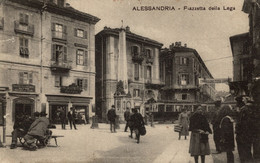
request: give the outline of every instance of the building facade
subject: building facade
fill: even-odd
[[[162,44],[158,42],[131,32],[129,27],[112,29],[113,28],[104,27],[104,29],[96,35],[96,73],[97,71],[96,80],[96,96],[97,112],[102,119],[106,121],[107,110],[113,105],[115,105],[117,114],[119,115],[120,120],[124,120],[123,115],[126,108],[137,108],[144,116],[145,109],[151,107],[151,101],[158,99],[158,87],[162,84],[159,77],[159,54]]]
[[[209,71],[198,53],[195,49],[188,48],[186,44],[182,47],[181,42],[177,42],[169,47],[161,50],[160,57],[160,79],[165,82],[165,86],[160,90],[160,97],[158,100],[158,107],[160,112],[164,112],[168,114],[172,114],[172,112],[180,112],[183,107],[191,111],[199,104],[212,103],[215,99],[215,84],[206,84],[200,85],[199,79],[213,79],[213,77]]]
[[[260,22],[260,13],[259,2],[255,1],[249,1],[245,0],[242,9],[242,11],[248,14],[249,20],[249,32],[245,34],[238,35],[230,37],[231,46],[233,55],[234,65],[233,63],[234,73],[234,82],[230,82],[230,92],[236,96],[245,95],[250,95],[250,90],[255,81],[260,79]],[[238,67],[238,62],[242,66]]]
[[[230,37],[230,41],[233,59],[233,81],[229,83],[230,88],[232,95],[238,96],[241,95],[249,95],[249,90],[248,83],[249,85],[252,81],[253,60],[249,50],[250,48],[250,44],[249,33],[243,33],[245,34],[241,34]]]
[[[96,17],[76,10],[63,0],[54,0],[44,1],[38,0],[34,1],[24,0],[7,0],[0,3],[0,70],[0,86],[1,94],[6,101],[7,126],[12,125],[16,114],[23,113],[31,116],[36,111],[47,111],[50,120],[54,123],[59,123],[58,115],[59,109],[65,108],[67,112],[70,107],[75,107],[80,114],[92,115],[95,104],[95,25],[100,19]]]

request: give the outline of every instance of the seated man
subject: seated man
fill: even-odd
[[[22,113],[18,113],[18,114],[15,119],[15,122],[13,128],[14,129],[12,133],[12,140],[11,147],[9,148],[14,149],[17,147],[17,138],[22,137],[24,137],[28,131],[29,128],[33,121],[32,121],[31,117],[27,116],[29,115],[25,115]],[[37,116],[37,113],[39,118],[39,112],[35,112],[34,115],[36,114]]]
[[[36,150],[37,148],[36,143],[36,139],[40,140],[44,139],[45,136],[47,132],[47,128],[49,124],[49,120],[46,117],[47,114],[45,112],[41,112],[40,115],[42,117],[40,117],[36,119],[35,120],[30,127],[28,132],[24,137],[25,141],[25,145],[31,150]]]

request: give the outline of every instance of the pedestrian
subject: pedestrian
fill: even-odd
[[[215,104],[215,112],[213,114],[213,118],[211,124],[212,122],[213,130],[213,137],[216,149],[216,153],[213,154],[217,154],[221,153],[220,144],[220,138],[221,134],[219,126],[220,124],[221,119],[219,117],[219,111],[221,107],[221,101],[216,101]]]
[[[132,138],[134,137],[132,136],[133,134],[134,127],[133,129],[134,125],[134,121],[133,117],[134,113],[132,112],[134,112],[134,108],[132,108],[130,114],[130,118],[128,122],[129,123],[130,133],[129,137]]]
[[[86,123],[86,119],[85,114],[82,114],[82,119],[84,123],[85,126],[87,122]]]
[[[115,107],[116,106],[112,105],[110,110],[108,111],[107,116],[107,117],[110,122],[110,130],[112,134],[113,132],[116,133],[116,119],[117,115],[116,114]]]
[[[132,122],[133,120],[133,129],[136,135],[137,143],[141,142],[140,141],[140,131],[145,124],[142,116],[140,113],[138,113],[137,109],[133,109]]]
[[[260,109],[259,111],[260,105],[260,95],[259,97],[260,89],[260,82],[258,79],[253,85],[252,90],[251,88],[251,93],[253,100],[252,102],[249,97],[242,97],[242,101],[246,104],[239,110],[236,126],[236,139],[238,150],[240,161],[241,163],[254,162],[260,162]]]
[[[77,130],[75,122],[76,117],[76,113],[74,108],[72,107],[71,107],[69,112],[68,113],[68,119],[70,124],[70,128],[72,131],[72,123],[73,125],[75,130]]]
[[[124,132],[127,132],[128,126],[129,128],[130,114],[130,110],[128,107],[124,113],[124,117],[126,122],[126,124]]]
[[[60,112],[59,116],[61,121],[61,126],[63,130],[66,130],[66,113],[65,108],[61,107],[63,108],[60,108]]]
[[[30,120],[29,122],[29,117],[24,115],[22,112],[18,112],[18,114],[16,116],[13,128],[12,135],[12,139],[10,148],[13,149],[17,148],[17,138],[20,137],[24,137],[28,131],[28,130],[30,126],[32,122]],[[33,113],[36,114],[40,114],[37,112]],[[29,123],[29,127],[28,126],[28,121]]]
[[[39,117],[39,114],[35,114],[35,120],[31,125],[29,129],[27,134],[24,137],[25,143],[25,147],[29,148],[29,150],[36,150],[37,148],[36,144],[36,140],[40,140],[44,139],[48,129],[49,121],[46,117],[47,114],[44,112],[42,112],[40,113],[41,117]]]
[[[201,106],[199,106],[196,111],[190,118],[189,131],[191,131],[191,136],[190,140],[189,153],[190,153],[193,158],[194,156],[195,163],[198,163],[198,159],[200,155],[201,157],[201,163],[205,163],[205,155],[209,155],[210,153],[210,149],[208,139],[208,134],[211,134],[212,132],[209,126],[209,124],[206,118],[203,114],[202,111]]]
[[[227,163],[234,163],[234,156],[233,152],[235,147],[234,140],[234,130],[233,123],[234,121],[232,117],[232,111],[230,107],[226,105],[222,107],[219,113],[219,115],[221,119],[220,126],[221,134],[220,147],[222,152],[226,152],[227,158]]]
[[[185,141],[187,138],[186,136],[190,135],[189,134],[188,128],[189,122],[189,116],[186,108],[183,108],[181,113],[179,115],[179,119],[178,117],[179,124],[182,128],[181,132],[179,132],[179,141],[181,138],[181,136],[185,136]]]

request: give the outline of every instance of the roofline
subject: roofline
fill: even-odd
[[[8,0],[8,1],[26,6],[35,8],[41,10],[44,5],[46,5],[45,11],[56,14],[69,17],[74,19],[77,20],[95,25],[100,19],[99,18],[94,16],[87,13],[82,12],[73,8],[64,7],[60,7],[51,3],[48,3],[44,4],[44,2],[37,0]]]
[[[126,32],[126,39],[128,40],[132,40],[145,43],[148,43],[154,46],[160,47],[160,48],[164,45],[161,43],[146,37],[141,36],[131,32]],[[119,31],[115,31],[118,29],[113,29],[107,28],[105,29],[104,29],[97,34],[96,35],[98,38],[101,34],[102,36],[105,35],[111,35],[120,37],[119,36]]]
[[[208,74],[211,78],[214,78],[208,69],[204,62],[201,58],[197,51],[195,49],[184,47],[173,47],[171,50],[167,48],[165,48],[163,49],[167,51],[163,51],[163,50],[160,52],[168,52],[168,51],[176,53],[177,52],[193,52],[198,59],[199,61],[205,69]],[[180,51],[181,50],[183,51]]]

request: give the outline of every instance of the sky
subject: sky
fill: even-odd
[[[241,11],[242,10],[243,0],[66,0],[72,7],[97,17],[101,19],[96,25],[95,29],[98,34],[105,26],[113,28],[120,28],[122,25],[130,27],[131,32],[144,36],[162,43],[167,47],[172,43],[181,41],[183,46],[185,42],[188,47],[196,49],[199,54],[214,78],[233,78],[232,55],[229,38],[231,36],[247,32],[249,31],[248,15]],[[167,6],[174,7],[176,10],[168,10],[160,11],[156,10],[150,11],[137,11],[132,8],[139,9],[142,7],[140,6]],[[217,84],[215,89],[228,91],[228,86],[225,84]],[[191,7],[205,7],[206,10],[184,10],[184,6]],[[219,10],[209,10],[210,6],[212,8],[219,8]],[[228,8],[234,8],[231,12]]]

